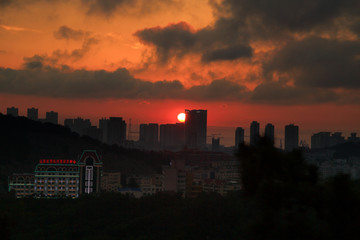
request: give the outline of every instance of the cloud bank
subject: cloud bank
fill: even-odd
[[[0,93],[30,95],[63,98],[82,98],[86,99],[97,98],[145,99],[178,99],[200,101],[240,101],[250,103],[281,104],[304,104],[333,102],[349,94],[347,93],[341,93],[323,88],[294,87],[285,85],[280,83],[265,83],[258,86],[252,91],[242,85],[235,82],[224,79],[213,80],[211,83],[194,86],[186,89],[181,82],[177,80],[169,81],[166,80],[162,81],[151,82],[136,78],[130,74],[128,70],[124,68],[120,68],[114,71],[96,70],[98,71],[80,70],[72,70],[66,66],[59,68],[55,68],[45,65],[41,57],[34,57],[26,63],[26,69],[19,70],[0,68]],[[344,103],[360,103],[359,98],[351,98],[347,97],[342,99]]]

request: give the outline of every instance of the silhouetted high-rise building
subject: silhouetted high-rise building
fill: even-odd
[[[27,118],[32,119],[30,120],[38,121],[38,109],[34,108],[28,108],[27,111]]]
[[[194,148],[201,149],[206,148],[207,126],[207,110],[190,110],[186,109],[185,112],[186,116],[185,121],[185,137],[186,145],[190,148]]]
[[[87,129],[91,127],[91,124],[90,119],[83,119],[80,117],[74,119],[74,130],[80,134],[86,134],[84,133],[88,130]]]
[[[360,143],[360,137],[355,136],[358,134],[356,132],[352,132],[348,138],[347,137],[347,142],[349,142]]]
[[[313,149],[320,148],[324,148],[329,147],[330,143],[330,138],[331,138],[330,134],[332,134],[329,132],[318,132],[320,133],[313,134],[311,137],[311,148]]]
[[[64,126],[70,128],[73,132],[74,124],[74,119],[64,119]]]
[[[220,138],[217,138],[213,137],[212,140],[212,151],[216,152],[220,151]]]
[[[58,113],[53,111],[49,111],[51,112],[46,112],[46,122],[49,122],[54,124],[58,124]]]
[[[285,126],[285,151],[291,151],[299,147],[299,127],[293,124],[291,124]]]
[[[332,146],[343,143],[345,142],[345,138],[343,137],[341,132],[336,132],[332,134],[329,132],[318,132],[320,133],[313,134],[311,137],[311,147],[312,149],[323,148],[331,147]]]
[[[64,122],[64,126],[69,127],[72,131],[76,132],[81,135],[82,135],[86,134],[88,130],[91,126],[91,124],[90,119],[83,119],[80,117],[73,119],[65,119]]]
[[[265,137],[271,141],[273,144],[275,140],[274,133],[274,125],[270,123],[268,123],[265,128]]]
[[[108,139],[108,126],[107,128],[108,122],[109,120],[105,118],[101,118],[100,120],[99,118],[99,128],[102,132],[102,141],[105,143],[107,143]]]
[[[259,131],[260,125],[257,121],[253,121],[251,124],[250,129],[250,145],[256,145],[258,143],[260,136]]]
[[[149,124],[140,124],[140,130],[139,141],[146,147],[153,147],[157,146],[158,142],[159,129],[159,125],[155,123],[151,123]]]
[[[243,143],[244,143],[244,129],[240,127],[238,127],[237,129],[236,127],[235,136],[235,148],[238,149],[239,145]]]
[[[84,129],[84,135],[86,135],[94,139],[96,139],[100,141],[102,141],[102,134],[103,134],[101,129],[100,129],[95,126],[91,126],[88,128]]]
[[[11,108],[7,108],[7,115],[11,115],[15,117],[19,116],[18,115],[18,108],[14,107],[9,107]]]
[[[345,142],[345,138],[343,137],[341,132],[336,132],[332,134],[331,139],[331,146],[337,145]]]
[[[174,150],[178,150],[183,148],[185,144],[185,127],[184,123],[177,123],[175,124],[161,124],[160,127],[160,145],[163,149]]]
[[[100,119],[99,122],[99,126],[103,133],[103,138],[106,143],[111,144],[116,144],[123,145],[126,139],[126,124],[124,120],[120,117],[110,117],[110,119]]]

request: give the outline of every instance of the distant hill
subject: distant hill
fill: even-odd
[[[39,159],[43,158],[78,159],[83,150],[96,150],[102,159],[104,164],[104,171],[119,171],[126,175],[135,174],[148,174],[161,171],[161,165],[168,163],[166,154],[154,152],[146,152],[135,149],[127,149],[114,145],[110,146],[99,141],[85,136],[81,137],[76,133],[72,132],[69,128],[49,123],[43,123],[23,117],[16,117],[0,114],[0,192],[3,191],[7,184],[7,176],[15,172],[32,172]]]

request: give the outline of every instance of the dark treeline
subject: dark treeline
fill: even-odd
[[[238,155],[241,166],[243,190],[224,197],[214,194],[205,194],[193,199],[182,199],[180,195],[163,193],[153,196],[137,199],[113,193],[106,193],[74,199],[18,199],[2,198],[0,206],[0,214],[1,236],[13,239],[250,239],[285,239],[357,239],[360,225],[360,183],[351,179],[346,175],[339,175],[325,181],[319,181],[316,167],[306,164],[300,152],[283,153],[274,148],[265,139],[257,147],[241,146]]]
[[[114,145],[108,145],[86,136],[80,136],[76,133],[70,131],[70,129],[62,126],[49,123],[43,123],[23,117],[16,117],[0,114],[0,193],[6,192],[7,184],[7,176],[15,172],[20,173],[25,172],[30,173],[34,171],[35,166],[41,158],[50,159],[78,159],[83,150],[96,150],[103,160],[104,166],[104,171],[119,171],[124,175],[153,173],[157,172],[161,172],[161,166],[169,163],[167,154],[158,152],[147,152],[134,149],[127,149]]]

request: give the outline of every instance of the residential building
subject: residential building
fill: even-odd
[[[11,115],[15,117],[18,117],[18,108],[14,107],[11,107],[7,108],[7,115]]]
[[[254,146],[255,145],[258,143],[260,136],[260,131],[259,133],[260,125],[257,121],[253,121],[250,126],[250,145]]]
[[[30,120],[38,121],[38,109],[37,109],[33,107],[32,108],[28,108],[27,111],[27,118],[32,119]]]
[[[185,112],[186,117],[185,120],[185,142],[187,147],[193,149],[206,149],[207,126],[207,110],[190,110],[186,109]]]
[[[33,173],[15,173],[10,176],[8,180],[9,192],[14,191],[15,193],[16,198],[30,197],[34,196],[34,179],[35,177]]]
[[[118,192],[121,187],[122,189],[121,180],[121,173],[119,172],[104,172],[102,176],[101,183],[101,190],[107,192]]]
[[[274,144],[275,139],[274,130],[274,125],[270,123],[268,123],[265,128],[265,138],[266,138],[272,142]]]
[[[299,127],[293,124],[291,124],[285,126],[285,151],[291,151],[298,148],[299,146]]]
[[[125,143],[126,137],[126,124],[125,119],[124,121],[122,117],[110,117],[109,119],[103,118],[99,120],[99,127],[102,131],[103,135],[103,139],[105,143],[122,145]]]
[[[171,150],[179,150],[184,148],[185,142],[185,127],[184,123],[177,123],[175,124],[161,124],[160,127],[160,145],[162,149]]]
[[[53,111],[49,111],[51,112],[46,112],[46,122],[52,123],[54,124],[58,124],[58,113]]]
[[[148,148],[153,149],[158,147],[159,143],[159,125],[156,123],[152,123],[148,124],[140,124],[140,130],[139,141],[141,145],[145,148]]]
[[[244,129],[240,127],[237,127],[235,133],[235,148],[238,149],[240,144],[243,144],[244,142]]]

